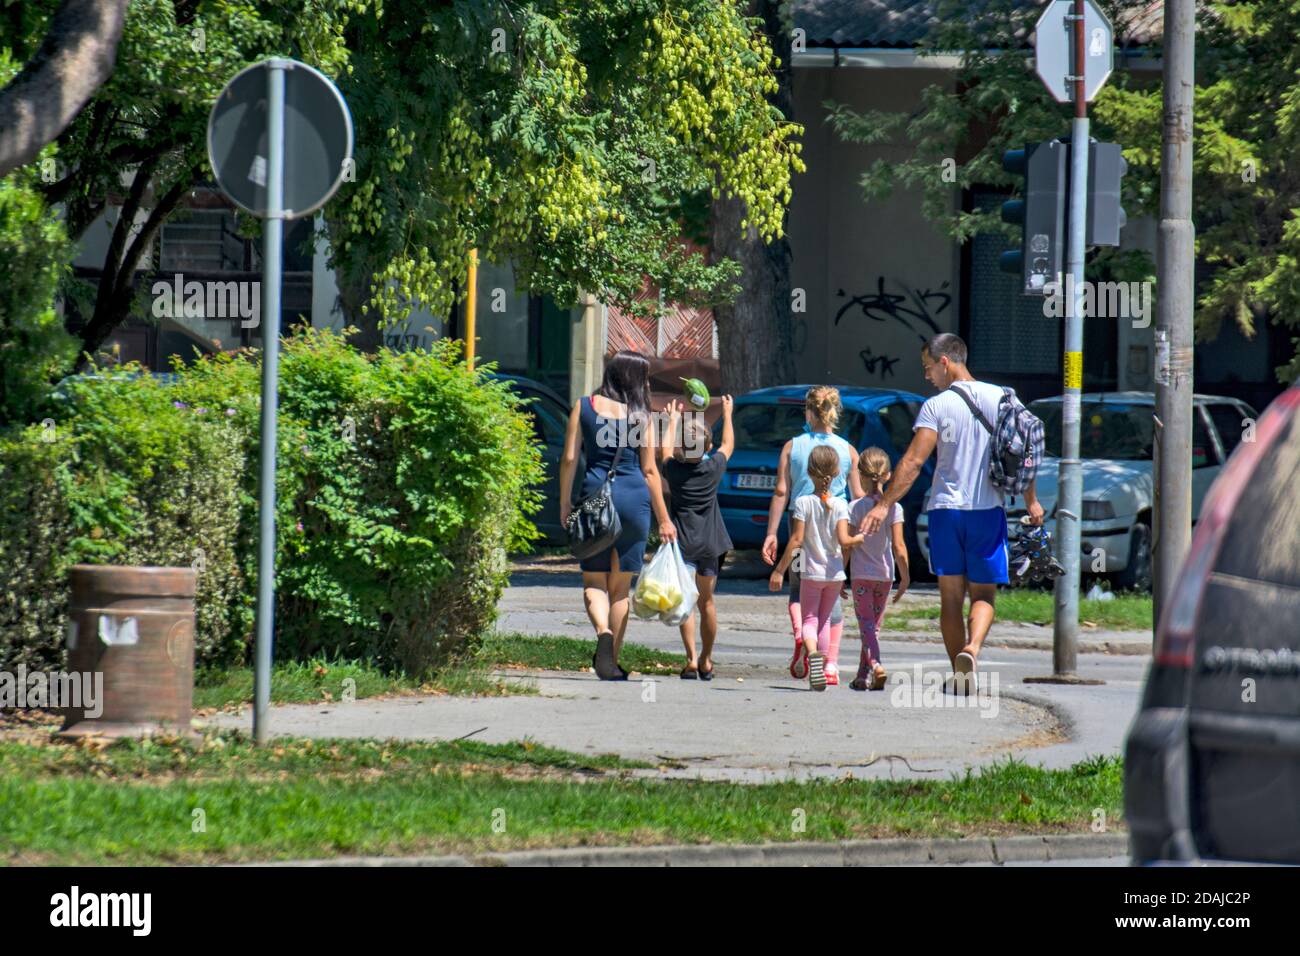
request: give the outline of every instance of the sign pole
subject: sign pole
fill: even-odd
[[[1089,138],[1086,85],[1085,0],[1075,0],[1072,14],[1066,19],[1072,24],[1072,68],[1066,80],[1072,84],[1075,110],[1071,131],[1068,261],[1069,288],[1065,290],[1067,307],[1064,340],[1063,436],[1058,481],[1060,489],[1057,510],[1058,558],[1066,572],[1055,581],[1053,652],[1054,675],[1073,676],[1077,667],[1080,573],[1080,525],[1082,486],[1080,451],[1084,286]]]
[[[289,58],[272,57],[241,70],[227,82],[211,108],[207,133],[208,158],[219,188],[234,205],[264,220],[261,306],[262,361],[258,562],[254,665],[253,738],[258,746],[267,741],[273,652],[276,537],[276,470],[283,233],[284,221],[307,217],[327,203],[355,168],[352,161],[353,127],[348,107],[337,87],[317,69]]]
[[[274,57],[268,61],[266,208],[263,233],[262,379],[260,466],[258,597],[256,615],[254,714],[254,742],[262,746],[267,741],[274,615],[276,472],[276,440],[278,420],[278,376],[283,224],[285,72],[291,65],[289,60]]]
[[[1155,331],[1155,465],[1156,515],[1154,524],[1153,585],[1155,620],[1158,624],[1191,543],[1192,505],[1193,355],[1195,232],[1192,216],[1194,55],[1195,9],[1192,0],[1167,0],[1164,10],[1163,132],[1162,137],[1160,214],[1157,251],[1157,313]]]

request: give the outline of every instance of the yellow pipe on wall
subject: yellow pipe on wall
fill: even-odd
[[[476,321],[477,277],[478,264],[477,257],[477,248],[470,249],[469,258],[467,288],[465,334],[465,344],[467,365],[469,369],[473,370],[475,361]]]

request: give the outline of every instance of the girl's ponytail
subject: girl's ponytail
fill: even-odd
[[[883,449],[874,446],[868,448],[861,453],[858,460],[858,469],[865,493],[869,495],[878,495],[882,492],[884,483],[891,471],[891,467],[889,457]]]
[[[830,488],[834,479],[839,473],[840,458],[835,449],[825,444],[819,444],[810,452],[807,469],[808,474],[814,485],[815,492],[826,508],[830,510]]]

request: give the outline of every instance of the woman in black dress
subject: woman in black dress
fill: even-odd
[[[561,524],[566,523],[573,507],[573,485],[581,446],[587,460],[579,497],[591,495],[599,489],[614,464],[613,498],[622,531],[610,550],[581,561],[586,612],[597,634],[597,652],[592,664],[600,680],[626,679],[627,674],[617,665],[630,609],[629,594],[632,577],[642,569],[652,509],[663,541],[674,541],[677,533],[666,508],[656,458],[657,433],[650,413],[649,362],[640,353],[622,350],[607,361],[600,387],[594,395],[582,397],[575,405],[570,416],[560,471]]]

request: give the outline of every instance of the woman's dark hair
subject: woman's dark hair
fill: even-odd
[[[626,405],[629,415],[646,413],[650,412],[649,363],[646,357],[639,352],[622,349],[606,361],[602,381],[596,394]]]

